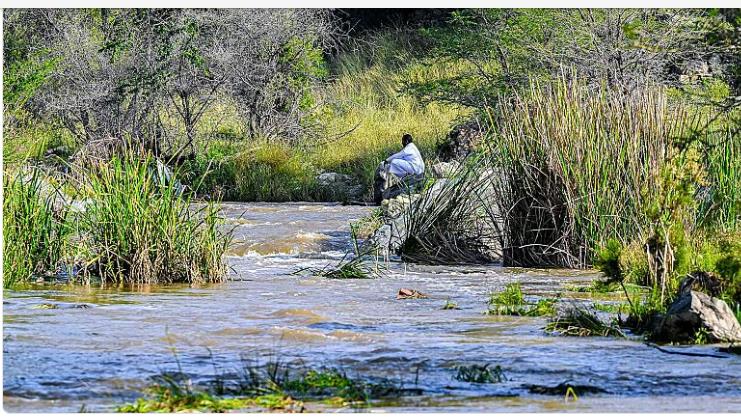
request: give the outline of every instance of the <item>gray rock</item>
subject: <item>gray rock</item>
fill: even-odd
[[[357,184],[353,177],[349,175],[333,172],[326,172],[318,175],[316,179],[319,186],[322,187],[338,198],[344,198],[357,199],[361,197],[365,189],[362,185]]]
[[[352,184],[352,177],[348,175],[334,172],[325,172],[317,176],[317,181],[321,186],[340,185],[347,186]]]
[[[452,176],[456,173],[460,166],[459,162],[453,161],[448,162],[439,162],[432,165],[431,170],[435,178],[448,178]]]
[[[653,333],[655,339],[676,342],[692,342],[697,331],[702,328],[706,329],[708,342],[734,342],[741,341],[741,326],[732,311],[724,301],[697,291],[688,291],[681,295],[669,308],[666,315],[662,319],[657,321],[657,325]]]

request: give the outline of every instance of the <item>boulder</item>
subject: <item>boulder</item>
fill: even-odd
[[[318,185],[330,192],[330,194],[340,198],[359,199],[362,195],[364,191],[364,187],[357,184],[352,176],[334,172],[325,172],[318,175],[316,178]]]
[[[400,195],[396,197],[388,199],[382,201],[381,205],[381,209],[384,217],[392,219],[400,217],[404,212],[408,210],[410,206],[420,198],[420,194],[410,194],[408,195]]]
[[[348,175],[334,172],[325,172],[318,175],[317,180],[318,183],[323,186],[327,186],[339,184],[352,184],[352,177]]]
[[[741,326],[732,311],[724,301],[698,291],[688,290],[680,295],[678,299],[671,304],[665,316],[656,322],[652,337],[657,340],[675,342],[692,342],[695,338],[696,333],[701,329],[705,329],[707,333],[707,341],[711,343],[720,342],[736,342],[741,341]]]
[[[461,161],[478,146],[483,137],[483,130],[480,124],[476,119],[457,126],[452,129],[445,141],[438,147],[437,152],[440,159],[444,161],[456,160]]]
[[[381,254],[387,257],[392,254],[396,254],[407,239],[407,232],[406,223],[403,216],[390,220],[378,228],[373,234],[364,244],[376,248],[381,251]]]
[[[439,162],[432,165],[431,170],[435,178],[441,179],[442,178],[450,178],[456,173],[460,166],[459,162],[453,161],[448,162]]]

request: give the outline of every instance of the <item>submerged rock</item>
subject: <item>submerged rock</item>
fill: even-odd
[[[535,385],[536,384],[525,385],[529,392],[534,394],[549,395],[555,395],[562,396],[566,395],[570,388],[572,390],[578,395],[589,393],[605,393],[606,390],[595,386],[574,384],[566,382],[564,382],[555,386]]]
[[[688,290],[670,305],[666,315],[655,321],[655,326],[652,332],[652,336],[655,340],[673,342],[690,342],[694,340],[697,332],[704,328],[707,333],[707,341],[711,343],[720,342],[734,342],[741,341],[741,326],[732,311],[724,301],[697,291]]]

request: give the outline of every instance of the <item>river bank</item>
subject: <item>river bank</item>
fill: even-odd
[[[474,267],[428,267],[390,262],[387,276],[378,279],[336,280],[290,275],[298,268],[336,263],[351,246],[348,223],[369,214],[370,208],[321,204],[249,204],[225,203],[222,213],[227,217],[227,226],[235,225],[236,245],[226,259],[232,270],[226,283],[191,288],[179,286],[141,288],[138,292],[76,286],[46,287],[4,292],[4,399],[6,411],[80,411],[106,411],[140,396],[154,375],[178,369],[173,349],[182,368],[196,384],[214,379],[214,364],[223,372],[240,368],[242,356],[252,358],[278,354],[286,361],[317,367],[340,368],[352,376],[402,381],[405,387],[421,389],[423,394],[370,404],[375,409],[398,411],[704,411],[733,411],[741,404],[741,357],[717,353],[717,345],[670,348],[689,352],[713,353],[721,358],[668,355],[633,339],[555,337],[542,331],[547,319],[485,315],[489,294],[519,281],[525,294],[587,299],[589,294],[568,292],[573,287],[587,285],[599,275],[593,271],[515,269],[495,265]],[[455,380],[456,366],[488,363],[501,367],[508,381],[480,384]],[[564,382],[597,387],[605,393],[579,395],[577,401],[530,392],[529,385],[556,386]],[[415,288],[429,298],[397,300],[399,288]],[[442,310],[447,300],[457,303],[458,310]]]

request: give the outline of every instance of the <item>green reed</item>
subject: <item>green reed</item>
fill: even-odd
[[[8,288],[17,283],[29,280],[34,276],[54,272],[59,265],[69,230],[65,223],[68,212],[64,205],[55,211],[54,201],[57,190],[49,183],[44,181],[44,175],[39,169],[31,169],[30,172],[19,171],[13,172],[5,172],[3,183],[4,196],[3,201],[3,287]]]
[[[591,263],[595,249],[603,247],[610,238],[621,242],[644,241],[662,227],[668,228],[671,223],[692,223],[697,206],[694,201],[695,184],[703,174],[699,161],[706,150],[698,145],[716,133],[706,132],[694,146],[678,146],[678,139],[697,129],[702,121],[698,111],[680,103],[668,103],[664,89],[647,87],[626,94],[605,87],[590,88],[576,80],[562,81],[544,85],[533,83],[528,91],[514,98],[502,98],[491,117],[493,128],[490,134],[488,151],[493,169],[502,173],[492,177],[497,197],[493,203],[504,216],[505,258],[509,254],[509,264],[582,267]],[[737,169],[731,166],[715,175],[723,179],[712,182],[711,188],[727,194],[739,180],[725,180]],[[724,155],[715,166],[732,161]]]
[[[93,272],[104,280],[119,283],[163,283],[182,282],[199,283],[224,281],[228,269],[222,258],[231,241],[231,233],[222,231],[218,226],[222,223],[217,203],[211,202],[196,207],[191,200],[190,194],[181,190],[177,182],[158,177],[154,168],[154,159],[150,156],[139,157],[133,154],[127,154],[90,170],[86,176],[84,185],[91,197],[79,224],[85,243],[95,257],[92,262]]]

